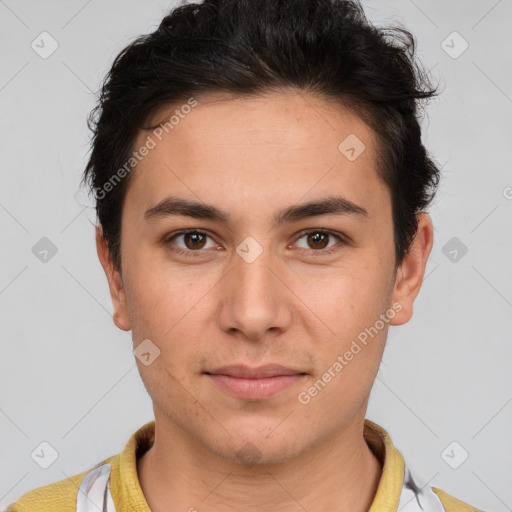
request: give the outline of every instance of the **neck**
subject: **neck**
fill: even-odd
[[[357,512],[368,511],[373,501],[381,476],[381,465],[366,443],[363,436],[364,416],[353,421],[344,428],[307,451],[284,463],[246,466],[220,457],[205,448],[189,437],[167,418],[155,416],[155,443],[137,462],[139,481],[147,502],[153,512],[187,511],[216,512],[255,510],[262,512],[289,512],[299,510],[331,510]]]

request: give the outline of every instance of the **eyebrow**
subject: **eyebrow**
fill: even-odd
[[[275,215],[274,220],[276,224],[290,223],[305,219],[323,215],[356,215],[367,218],[369,214],[366,209],[340,196],[331,196],[325,198],[285,208]],[[221,222],[226,224],[230,222],[230,214],[215,206],[175,197],[167,197],[147,210],[144,215],[145,220],[149,221],[174,215]]]

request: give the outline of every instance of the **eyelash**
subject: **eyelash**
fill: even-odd
[[[331,231],[320,229],[312,229],[301,232],[299,238],[298,236],[297,241],[310,234],[321,234],[331,236],[338,238],[342,246],[346,243],[342,235]],[[203,235],[211,238],[209,234],[203,231],[195,229],[190,229],[186,230],[182,230],[172,234],[165,238],[164,243],[170,246],[172,241],[179,236],[192,233]],[[321,249],[317,250],[313,249],[300,249],[301,252],[309,252],[314,255],[314,257],[331,255],[340,250],[339,244],[336,245],[328,249]],[[181,248],[171,247],[171,250],[181,255],[196,257],[201,256],[208,250],[186,250]]]

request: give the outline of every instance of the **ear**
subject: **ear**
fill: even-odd
[[[389,323],[392,325],[402,325],[409,321],[413,314],[413,303],[420,290],[422,284],[427,261],[433,245],[433,225],[430,217],[426,212],[422,212],[416,215],[418,223],[416,235],[408,252],[397,270],[396,278],[392,296],[392,303],[397,303],[401,304],[402,308]]]
[[[96,245],[98,257],[106,275],[108,282],[114,311],[113,316],[113,320],[115,324],[119,329],[127,331],[131,329],[131,324],[128,312],[124,287],[121,274],[118,270],[116,270],[111,258],[107,242],[103,234],[102,225],[96,226]]]

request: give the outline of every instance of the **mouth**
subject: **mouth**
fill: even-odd
[[[258,400],[271,397],[299,383],[307,374],[299,370],[289,368],[278,365],[272,364],[258,367],[251,367],[243,365],[229,366],[213,370],[205,373],[205,375],[224,391],[238,398],[246,400]]]

